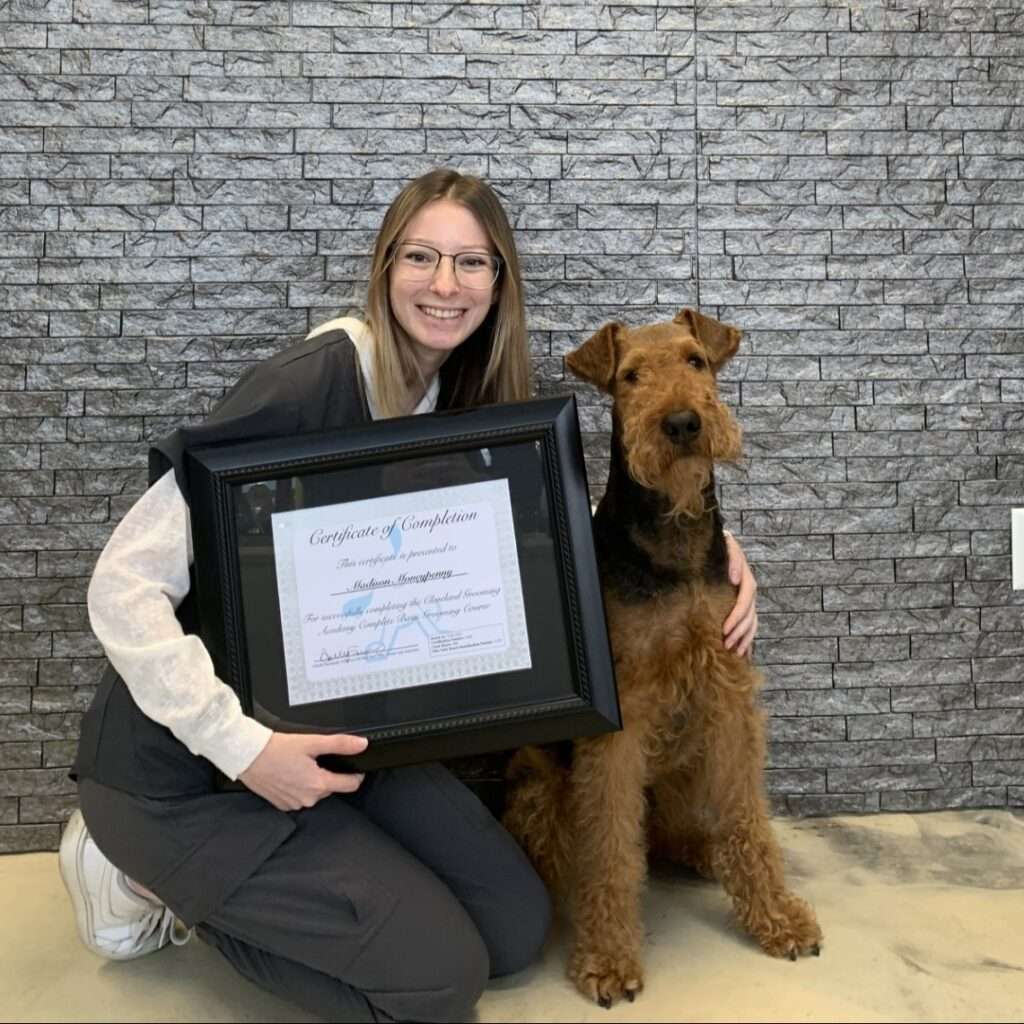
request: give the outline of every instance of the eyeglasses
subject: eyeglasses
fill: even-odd
[[[433,278],[443,257],[451,257],[456,279],[460,285],[469,289],[488,289],[497,281],[502,261],[498,256],[483,251],[467,251],[455,253],[445,253],[424,244],[403,242],[395,247],[392,259],[394,270],[409,280],[429,280]]]

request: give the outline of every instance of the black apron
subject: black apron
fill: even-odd
[[[180,428],[154,444],[149,455],[149,485],[173,469],[179,489],[188,503],[189,488],[184,455],[191,448],[225,442],[290,436],[367,424],[371,420],[356,348],[345,331],[332,331],[305,341],[248,370],[201,425]],[[129,793],[152,798],[168,798],[209,793],[224,779],[209,760],[192,754],[169,730],[146,716],[138,707],[120,676],[109,666],[83,719],[79,749],[71,774],[76,780],[86,778]],[[176,612],[185,633],[197,633],[194,596],[190,591]]]

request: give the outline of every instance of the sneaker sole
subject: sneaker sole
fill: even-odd
[[[71,900],[80,940],[89,950],[106,959],[117,960],[127,960],[134,959],[143,954],[136,953],[122,954],[109,951],[95,942],[92,909],[88,898],[82,894],[88,891],[84,881],[82,859],[88,834],[81,813],[76,810],[66,827],[66,832],[72,832],[70,842],[66,833],[60,844],[58,860],[60,873]]]

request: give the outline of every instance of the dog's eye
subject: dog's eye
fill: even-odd
[[[634,368],[625,372],[622,379],[630,383],[636,383],[639,379],[639,373]]]
[[[700,356],[692,355],[687,360],[688,364],[698,370],[703,370],[705,367],[705,361]]]

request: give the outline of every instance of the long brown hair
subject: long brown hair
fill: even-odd
[[[382,416],[402,415],[408,383],[421,374],[413,355],[411,339],[392,314],[389,293],[389,268],[394,248],[411,219],[427,204],[442,199],[457,202],[473,213],[486,232],[502,264],[496,284],[497,298],[480,327],[448,356],[441,369],[438,408],[456,408],[526,399],[531,393],[530,366],[520,267],[512,230],[499,198],[482,179],[440,167],[410,182],[394,200],[385,215],[375,243],[366,302],[366,319],[373,338],[374,400]]]

